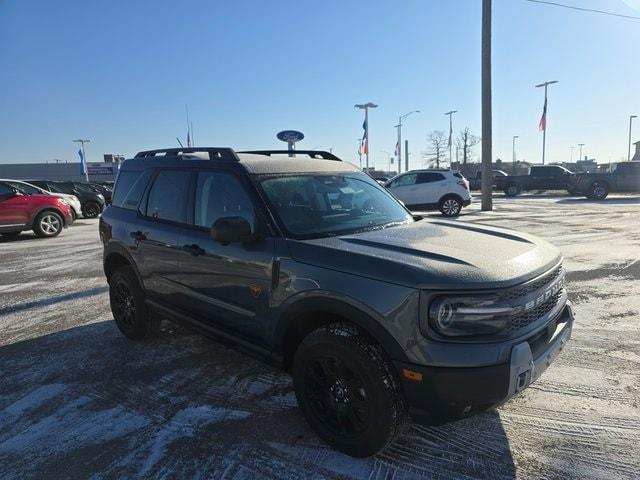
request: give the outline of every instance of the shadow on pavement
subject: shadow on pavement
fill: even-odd
[[[623,205],[640,204],[640,196],[636,197],[619,197],[607,198],[603,200],[596,200],[584,198],[567,198],[558,200],[557,203],[570,204],[583,204],[618,205]]]
[[[98,287],[87,290],[54,296],[38,300],[0,307],[0,315],[8,314],[38,307],[48,306],[63,302],[94,296],[108,291],[108,287]]]
[[[289,376],[208,339],[190,333],[166,323],[155,339],[136,343],[122,337],[112,321],[102,321],[0,348],[0,478],[131,478],[135,477],[200,478],[364,478],[515,478],[515,466],[498,412],[492,412],[447,425],[436,427],[411,427],[401,438],[376,458],[351,459],[325,446],[308,427],[298,409]]]

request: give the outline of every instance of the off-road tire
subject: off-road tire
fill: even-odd
[[[145,295],[138,282],[135,272],[131,266],[123,266],[114,272],[109,281],[109,290],[111,310],[118,329],[128,338],[134,340],[141,340],[149,336],[153,331],[152,324],[145,301]]]
[[[324,441],[337,450],[354,457],[366,457],[381,451],[395,439],[406,422],[404,400],[392,366],[382,348],[353,326],[341,322],[321,327],[307,335],[300,344],[295,353],[292,366],[293,382],[298,403],[309,424]],[[323,411],[336,412],[346,406],[352,413],[358,409],[365,410],[366,414],[356,413],[355,423],[347,413],[336,414],[337,428],[323,413],[322,404],[331,405]],[[324,375],[325,369],[315,369],[316,364],[328,359],[335,360],[335,376]],[[360,431],[347,432],[349,425],[353,426],[361,422]],[[336,385],[344,395],[343,400],[336,400]],[[314,385],[326,381],[330,387],[323,390]],[[326,399],[318,401],[318,396]]]
[[[36,236],[40,238],[51,238],[60,234],[64,226],[64,222],[62,217],[59,213],[50,210],[46,210],[37,215],[33,223],[33,230]]]
[[[459,215],[462,209],[462,203],[460,198],[454,195],[446,196],[440,200],[438,207],[443,216],[448,217],[455,217]]]

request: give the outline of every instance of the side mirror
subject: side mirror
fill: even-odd
[[[223,245],[227,245],[231,243],[241,242],[249,240],[252,236],[251,227],[249,223],[245,218],[237,216],[231,216],[227,217],[221,217],[215,221],[211,228],[211,235],[213,239]]]

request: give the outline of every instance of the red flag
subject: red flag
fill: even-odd
[[[541,131],[545,131],[546,129],[546,124],[547,104],[547,99],[545,96],[544,108],[543,106],[543,111],[539,124],[539,130]]]

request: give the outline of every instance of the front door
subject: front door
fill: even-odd
[[[16,194],[13,188],[4,182],[0,182],[0,228],[11,229],[18,227],[25,226],[28,221],[28,197],[21,194]]]
[[[388,188],[394,195],[406,205],[413,205],[418,203],[419,191],[420,188],[416,185],[417,177],[417,173],[407,173],[400,176],[391,182]]]
[[[180,240],[179,280],[184,288],[181,297],[182,307],[204,321],[263,342],[266,337],[266,325],[261,321],[268,313],[274,252],[274,242],[257,213],[248,186],[231,172],[211,170],[204,170],[196,174],[192,225],[181,229]],[[211,227],[218,218],[237,216],[245,218],[251,226],[252,232],[266,233],[261,239],[247,243],[234,243],[223,245],[213,240],[210,233]]]

